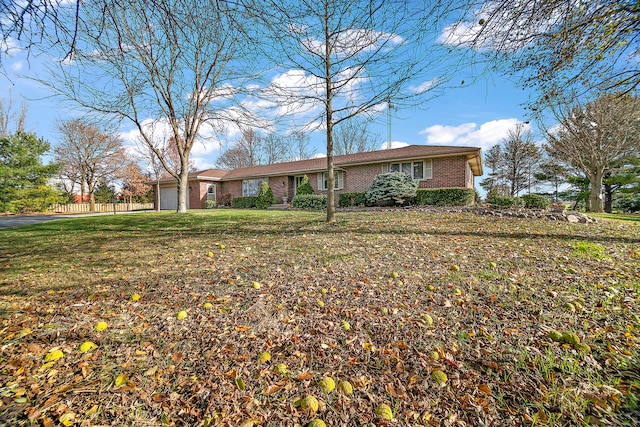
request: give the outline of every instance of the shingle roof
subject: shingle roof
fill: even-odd
[[[479,147],[441,146],[411,145],[406,147],[344,155],[334,156],[334,167],[342,167],[361,164],[379,163],[402,160],[409,160],[423,158],[444,157],[465,155],[470,162],[472,172],[477,176],[482,175],[482,165]],[[189,180],[197,179],[214,181],[225,180],[235,180],[289,174],[300,174],[325,170],[328,166],[326,157],[312,159],[286,162],[242,168],[228,171],[213,169],[202,170],[189,173]],[[175,180],[170,176],[162,177],[160,182],[170,182]]]
[[[480,149],[476,147],[440,146],[412,145],[406,147],[344,155],[334,157],[334,167],[341,167],[360,164],[381,163],[390,161],[437,157],[446,157],[456,155],[466,155],[470,159],[477,158],[475,166],[472,161],[472,171],[478,176],[482,175],[482,169],[480,155]],[[235,169],[230,171],[224,176],[224,180],[241,179],[274,175],[304,173],[324,170],[327,166],[327,159],[325,157],[312,159],[280,163]]]

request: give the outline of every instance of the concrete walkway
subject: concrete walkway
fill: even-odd
[[[0,216],[0,229],[4,229],[26,225],[35,224],[58,219],[83,217],[90,216],[95,216],[114,215],[114,212],[96,212],[92,213],[66,214],[54,214],[32,215],[14,215]],[[116,212],[117,215],[138,213],[143,212],[151,212],[149,211],[142,210],[138,211],[132,211]]]

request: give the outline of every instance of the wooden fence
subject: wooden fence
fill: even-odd
[[[95,203],[96,208],[95,212],[113,212],[115,207],[115,211],[120,212],[140,210],[150,210],[154,209],[153,203],[107,203],[105,204]],[[52,206],[51,211],[58,213],[86,213],[91,212],[90,209],[91,205],[87,203],[81,204],[56,204]]]

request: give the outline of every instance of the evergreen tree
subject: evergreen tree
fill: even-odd
[[[37,210],[45,210],[50,204],[58,202],[59,192],[48,185],[48,181],[56,174],[59,168],[56,164],[43,165],[41,157],[50,149],[50,144],[44,140],[30,133],[20,132],[15,134],[0,137],[0,210],[13,212]]]

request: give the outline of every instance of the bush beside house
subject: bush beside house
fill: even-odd
[[[261,182],[259,192],[256,201],[256,207],[259,209],[267,209],[272,205],[273,201],[273,192],[271,188],[267,182]]]
[[[314,191],[307,176],[308,175],[304,175],[299,186],[297,188],[296,192],[296,196],[301,195],[313,195]]]
[[[418,188],[418,183],[412,179],[412,177],[406,174],[398,172],[391,172],[377,175],[374,179],[365,196],[367,205],[372,206],[395,206],[409,204],[413,202],[416,196],[416,192]]]
[[[471,188],[443,188],[441,189],[418,189],[416,194],[415,203],[418,205],[445,206],[465,206],[473,204],[476,196],[475,190]]]
[[[255,208],[256,207],[257,197],[255,196],[247,196],[245,197],[237,197],[232,199],[232,205],[231,203],[232,208],[241,209]]]
[[[366,206],[366,193],[362,192],[349,192],[347,193],[340,193],[338,202],[340,207],[345,207]]]
[[[293,198],[292,203],[292,207],[300,209],[311,210],[326,210],[327,206],[327,195],[303,194],[298,194]]]

